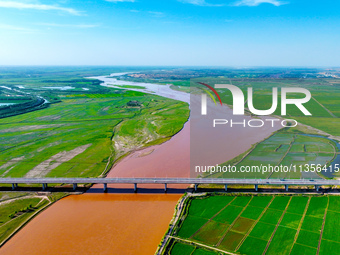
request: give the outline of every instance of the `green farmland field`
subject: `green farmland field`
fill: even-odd
[[[340,236],[338,230],[340,226],[340,214],[339,210],[340,196],[326,196],[294,195],[290,196],[274,195],[269,196],[263,195],[230,195],[217,194],[201,197],[189,197],[183,209],[184,214],[176,224],[167,247],[166,254],[181,255],[192,254],[199,249],[210,250],[211,254],[223,254],[223,250],[235,254],[253,255],[270,254],[318,254],[340,254]],[[218,205],[212,206],[213,213],[211,217],[192,216],[190,212],[197,212],[199,207],[205,209],[204,215],[208,215],[209,207],[204,207],[213,201],[218,201]],[[187,229],[190,225],[190,233],[183,235],[183,228]],[[254,214],[250,215],[252,210]]]
[[[245,166],[263,166],[261,165],[281,166],[279,165],[290,167],[291,164],[304,167],[301,170],[299,167],[290,169],[286,172],[282,171],[277,172],[268,170],[264,172],[260,171],[242,172],[221,172],[210,175],[207,177],[218,178],[260,178],[264,179],[269,178],[290,178],[294,179],[303,178],[312,178],[314,179],[323,178],[322,173],[308,171],[310,172],[305,171],[304,165],[318,164],[323,167],[329,165],[339,151],[334,141],[321,137],[315,137],[297,133],[289,133],[284,130],[276,133],[267,139],[257,144],[253,150],[245,157],[241,161],[236,163],[237,170]],[[232,161],[229,161],[221,165],[228,165]]]

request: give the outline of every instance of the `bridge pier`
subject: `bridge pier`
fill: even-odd
[[[42,188],[44,192],[46,190],[48,186],[47,183],[42,183]]]
[[[106,192],[107,192],[107,183],[104,183],[103,186],[103,191]]]
[[[320,186],[319,185],[315,185],[315,189],[318,193]]]
[[[134,183],[134,192],[137,192],[137,183]]]
[[[288,185],[285,185],[285,191],[288,191]]]
[[[257,193],[258,189],[258,184],[255,184],[255,190]]]
[[[164,188],[165,192],[167,192],[167,183],[165,183],[165,187]]]
[[[12,190],[15,190],[18,186],[18,184],[16,183],[12,183]]]
[[[73,190],[74,192],[77,188],[77,183],[73,183]]]
[[[225,183],[225,191],[227,191],[228,187],[227,183],[226,185]]]
[[[198,185],[199,184],[194,184],[194,188],[196,192],[197,191]]]

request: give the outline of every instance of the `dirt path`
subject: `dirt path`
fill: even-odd
[[[4,201],[0,202],[0,206],[4,205],[5,204],[10,203],[14,201],[22,199],[35,198],[44,198],[48,200],[49,199],[45,196],[41,196],[35,195],[26,194],[28,195],[25,195],[18,197],[7,199]]]
[[[320,236],[317,250],[317,255],[319,255],[320,251],[321,244],[322,240],[322,237],[324,229],[326,218],[329,205],[329,197],[328,200],[327,205],[324,215],[322,227],[320,232]]]
[[[308,209],[311,198],[310,196],[309,198],[306,205],[304,212],[301,219],[296,233],[294,239],[294,241],[289,254],[291,253],[296,242],[300,232],[302,225]]]
[[[171,238],[179,240],[183,242],[185,242],[191,244],[193,243],[197,245],[198,246],[204,247],[209,249],[210,250],[216,250],[214,251],[225,253],[223,254],[237,255],[237,253],[233,253],[213,247],[206,245],[200,243],[195,241],[190,240],[189,242],[189,240],[178,238],[180,237],[171,236]]]

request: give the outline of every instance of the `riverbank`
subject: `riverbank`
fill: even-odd
[[[67,196],[68,194],[64,192],[53,193],[45,192],[0,192],[0,204],[2,212],[0,216],[0,247],[2,246],[13,236],[30,221],[36,216],[55,202],[61,198]]]

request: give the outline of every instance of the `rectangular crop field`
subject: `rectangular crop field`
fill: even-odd
[[[218,249],[234,253],[249,255],[272,254],[288,254],[316,254],[318,249],[321,255],[340,254],[340,217],[339,198],[335,196],[306,196],[277,196],[273,195],[265,196],[231,196],[215,195],[206,197],[194,198],[191,203],[195,210],[190,210],[179,230],[174,231],[173,235],[196,248],[204,248],[206,253],[209,246],[214,254]],[[199,208],[208,204],[210,199],[221,202],[217,208],[224,208],[218,211],[216,206],[211,206],[212,212],[205,206],[203,215],[212,215],[210,219],[191,215],[190,212],[195,212],[196,216]]]

